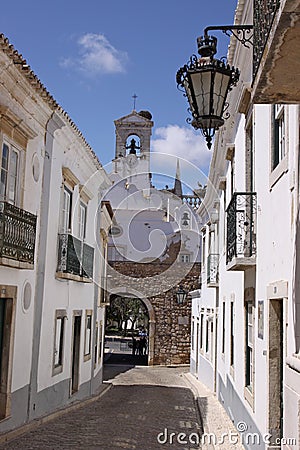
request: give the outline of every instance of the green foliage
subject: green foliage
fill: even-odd
[[[110,305],[107,309],[107,317],[108,321],[113,322],[117,322],[119,331],[124,330],[124,334],[126,334],[127,328],[127,323],[130,322],[132,331],[136,322],[139,321],[146,323],[148,318],[147,310],[145,306],[142,301],[136,298],[131,298],[115,296],[117,297],[113,298]]]

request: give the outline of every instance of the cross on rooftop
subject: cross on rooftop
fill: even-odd
[[[133,106],[133,110],[135,110],[136,106],[136,100],[138,96],[135,94],[131,97],[134,99]]]

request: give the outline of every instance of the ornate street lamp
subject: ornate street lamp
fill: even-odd
[[[214,59],[217,49],[217,38],[213,36],[208,36],[208,29],[221,30],[226,34],[232,33],[246,46],[251,42],[251,38],[247,38],[245,33],[252,29],[252,25],[247,25],[243,26],[207,27],[204,31],[204,36],[197,38],[199,58],[195,55],[191,56],[189,62],[178,70],[176,78],[178,87],[183,88],[188,100],[192,117],[187,120],[195,129],[199,129],[206,139],[209,150],[212,145],[212,139],[216,132],[224,123],[224,119],[229,118],[229,113],[227,112],[228,104],[226,100],[228,92],[232,87],[236,85],[239,79],[239,69],[229,66],[224,60]],[[243,37],[238,36],[240,32],[243,32]]]
[[[184,290],[182,285],[180,285],[178,291],[176,292],[176,296],[177,302],[180,306],[181,305],[185,302],[187,295],[187,291]]]

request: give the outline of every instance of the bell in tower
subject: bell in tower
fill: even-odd
[[[127,151],[129,148],[129,154],[133,154],[136,155],[136,150],[140,150],[141,147],[140,146],[136,144],[136,139],[134,138],[130,138],[132,139],[128,138],[130,139],[130,143],[125,147]]]
[[[114,172],[119,175],[122,179],[130,178],[132,184],[135,184],[138,189],[149,189],[151,183],[150,176],[150,146],[153,123],[151,113],[147,111],[142,111],[138,112],[133,110],[130,114],[114,121],[115,125],[116,143],[114,165]]]
[[[137,153],[133,150],[140,150],[140,155],[144,157],[150,158],[150,142],[153,124],[151,112],[145,111],[140,111],[139,113],[133,110],[132,113],[114,121],[115,125],[116,139],[116,145],[115,158],[124,157],[129,153]],[[128,138],[130,138],[129,143],[128,142]],[[136,141],[139,140],[139,143]]]

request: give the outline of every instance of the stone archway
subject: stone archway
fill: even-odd
[[[200,263],[189,264],[165,265],[159,262],[143,263],[137,263],[125,261],[117,261],[109,264],[108,271],[110,277],[109,292],[130,296],[135,296],[143,301],[149,312],[149,365],[177,365],[190,363],[191,317],[191,299],[187,298],[185,304],[178,304],[176,300],[176,291],[178,283],[178,271],[185,273],[181,278],[181,285],[188,292],[198,289],[199,283]],[[135,286],[139,286],[139,290],[135,290]]]
[[[134,289],[125,287],[118,287],[110,290],[110,295],[117,295],[127,297],[133,297],[139,299],[146,306],[149,317],[148,341],[148,364],[149,366],[154,364],[154,348],[155,326],[156,322],[155,317],[155,312],[153,307],[151,303],[148,298],[144,297],[140,292]]]

